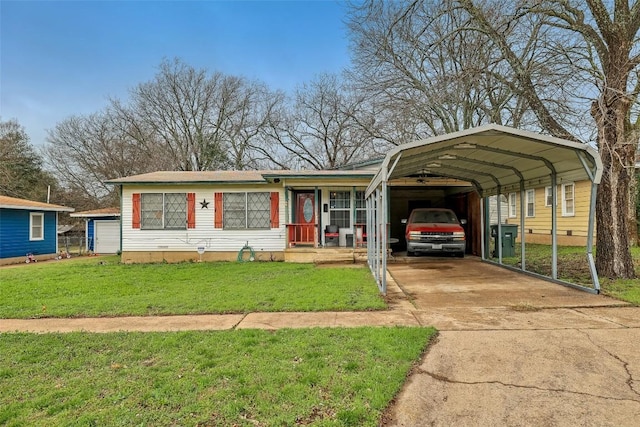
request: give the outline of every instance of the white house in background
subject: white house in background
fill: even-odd
[[[314,247],[334,245],[340,247],[354,247],[362,245],[366,238],[364,192],[376,169],[376,163],[371,170],[277,171],[216,171],[194,172],[157,172],[115,179],[106,183],[120,187],[121,203],[121,249],[123,262],[147,262],[197,260],[235,260],[245,246],[249,246],[258,260],[283,260],[287,249],[297,247]]]

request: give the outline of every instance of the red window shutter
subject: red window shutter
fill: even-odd
[[[132,194],[132,228],[137,229],[141,229],[141,198],[139,193]]]
[[[215,208],[214,217],[214,228],[223,228],[223,193],[214,193],[214,210]]]
[[[192,229],[196,227],[195,210],[195,193],[187,193],[187,228]]]
[[[279,228],[279,192],[271,192],[271,213],[270,211],[271,225],[270,223],[271,228]]]

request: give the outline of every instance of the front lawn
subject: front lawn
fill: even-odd
[[[84,333],[35,335],[31,334],[3,334],[0,349],[0,426],[103,426],[107,425],[188,426],[377,426],[382,413],[401,387],[412,365],[416,363],[435,331],[429,328],[397,328],[382,328],[279,330],[274,332],[256,330],[241,330],[214,332],[141,333],[92,334]]]
[[[118,256],[33,264],[17,267],[0,269],[0,318],[73,317],[227,313],[293,311],[317,311],[378,310],[387,308],[368,269],[364,266],[326,267],[319,268],[313,265],[275,262],[238,263],[234,262],[120,265]]]

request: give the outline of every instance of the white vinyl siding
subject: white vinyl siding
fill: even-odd
[[[44,214],[40,213],[30,212],[30,228],[29,226],[30,233],[30,240],[35,241],[40,240],[44,240]]]
[[[197,246],[204,246],[207,251],[217,251],[238,252],[246,242],[256,251],[282,251],[286,248],[285,203],[284,189],[280,186],[265,186],[264,191],[269,192],[275,191],[280,193],[279,216],[279,227],[262,229],[216,229],[214,225],[214,194],[228,192],[230,186],[176,186],[124,186],[122,202],[122,251],[146,252],[161,251],[176,251],[193,252],[197,258]],[[149,190],[159,193],[195,193],[195,220],[196,228],[141,230],[132,228],[132,194],[140,193],[141,197]],[[232,187],[234,192],[254,192],[255,188],[240,185]],[[208,202],[205,207],[201,204],[205,201]]]
[[[535,189],[531,189],[526,191],[526,217],[535,217]]]

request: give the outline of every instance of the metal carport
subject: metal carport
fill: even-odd
[[[487,250],[489,223],[484,216],[488,196],[520,191],[520,230],[524,229],[524,194],[527,189],[550,185],[552,189],[552,267],[551,280],[597,293],[600,288],[592,253],[596,192],[602,173],[602,163],[598,152],[589,145],[498,125],[491,124],[401,145],[390,151],[366,190],[367,229],[375,232],[369,232],[368,253],[368,263],[382,293],[386,295],[386,278],[389,213],[389,181],[418,173],[457,179],[472,183],[481,198],[483,217],[481,221],[482,259],[488,261]],[[590,180],[591,188],[587,243],[587,260],[594,285],[593,289],[559,281],[557,275],[557,183]],[[500,197],[498,197],[498,263],[503,266],[501,243]],[[526,271],[525,236],[521,233],[521,271],[534,274]]]

